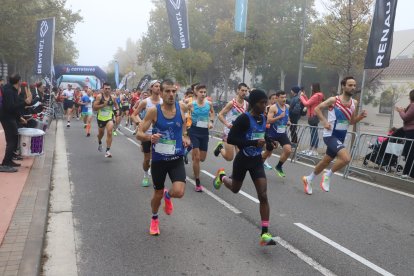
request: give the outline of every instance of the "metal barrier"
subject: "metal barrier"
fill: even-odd
[[[291,162],[295,162],[302,159],[312,162],[313,164],[317,164],[321,160],[325,154],[327,147],[323,140],[323,127],[316,126],[302,125],[292,125],[289,129],[288,135],[293,144],[295,142],[295,138],[297,135],[297,141],[296,145],[293,149],[293,154],[291,158]],[[352,146],[352,141],[356,142],[357,138],[357,133],[348,131],[344,143],[345,147],[350,153],[353,151]],[[312,151],[310,150],[311,146],[317,150]]]
[[[350,162],[346,169],[344,176],[347,177],[351,174],[357,174],[366,176],[371,179],[373,179],[372,175],[381,175],[399,179],[404,178],[410,181],[414,181],[410,176],[414,176],[413,164],[412,160],[414,157],[414,140],[410,139],[366,133],[361,133],[358,138],[352,153],[352,157]],[[406,160],[411,160],[410,162],[406,162]]]

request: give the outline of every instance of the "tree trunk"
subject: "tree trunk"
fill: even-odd
[[[281,67],[280,78],[280,89],[283,91],[285,91],[285,81],[286,75],[283,69]]]

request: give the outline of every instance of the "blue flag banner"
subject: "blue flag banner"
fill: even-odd
[[[187,9],[185,0],[166,0],[166,4],[169,20],[172,40],[174,48],[178,50],[181,49],[185,49],[190,48],[190,42],[189,33],[188,20]]]
[[[235,23],[235,31],[245,33],[246,31],[247,20],[248,0],[236,0],[235,15],[235,20],[234,25]]]
[[[49,18],[38,20],[37,24],[36,39],[35,66],[35,75],[51,75],[53,68],[54,45],[55,31],[55,18]]]
[[[118,61],[115,61],[114,66],[115,66],[114,71],[115,79],[116,87],[120,86],[119,85],[119,65]]]
[[[397,0],[377,0],[376,3],[375,9],[367,51],[366,55],[364,69],[379,69],[388,67],[391,54],[392,44],[393,40],[394,24],[397,4]]]

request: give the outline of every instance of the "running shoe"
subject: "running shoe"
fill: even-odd
[[[263,246],[276,245],[276,243],[273,239],[272,235],[269,233],[265,233],[261,235],[260,240],[260,245]]]
[[[222,184],[221,176],[223,175],[225,176],[226,174],[224,169],[222,168],[221,168],[217,171],[216,176],[213,183],[215,189],[219,190]]]
[[[107,158],[112,158],[112,156],[110,152],[111,151],[106,151],[105,156]]]
[[[320,186],[323,191],[328,192],[329,192],[330,186],[330,176],[327,176],[327,175],[325,172],[322,177],[322,179],[320,183]]]
[[[203,192],[203,187],[201,185],[197,186],[196,184],[195,189],[196,192],[201,192],[199,193]]]
[[[219,141],[214,150],[214,154],[217,158],[219,155],[222,148],[223,150],[224,145],[222,141]]]
[[[283,178],[286,177],[286,176],[282,168],[275,167],[274,169],[276,173],[276,175]]]
[[[116,130],[114,131],[113,132],[113,136],[117,136],[118,135]]]
[[[90,133],[87,133],[86,137],[90,137]]]
[[[98,151],[100,152],[104,151],[103,150],[102,144],[99,144],[98,147]]]
[[[141,184],[142,187],[148,187],[149,185],[149,177],[148,176],[144,176],[144,177]]]
[[[67,126],[68,129],[70,126],[70,122],[68,122],[66,126]]]
[[[263,164],[265,169],[270,170],[273,168],[266,160]]]
[[[312,193],[311,180],[310,182],[306,176],[303,176],[302,179],[304,186],[304,192],[309,195],[313,194]]]
[[[171,215],[173,211],[173,204],[171,198],[169,199],[166,198],[166,193],[169,191],[166,189],[164,189],[164,211],[167,215]]]
[[[149,234],[155,236],[160,235],[159,224],[159,220],[158,218],[156,219],[151,219],[150,229]]]

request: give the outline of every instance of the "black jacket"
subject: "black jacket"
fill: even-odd
[[[13,119],[17,120],[21,117],[20,111],[25,105],[24,100],[21,99],[18,94],[18,90],[13,86],[11,84],[7,84],[3,86],[3,120],[8,120]]]

